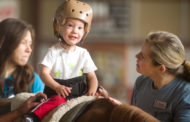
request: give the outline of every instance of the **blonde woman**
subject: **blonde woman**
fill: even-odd
[[[165,122],[186,122],[190,120],[190,64],[185,58],[185,52],[184,47],[179,38],[175,35],[169,32],[157,31],[158,32],[153,32],[149,34],[142,47],[140,52],[136,55],[137,61],[136,69],[138,73],[142,74],[142,76],[138,77],[136,81],[132,97],[132,105],[138,106],[140,108],[156,117],[158,119]]]

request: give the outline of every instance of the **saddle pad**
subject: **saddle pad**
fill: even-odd
[[[53,109],[43,118],[41,122],[59,122],[59,121],[62,117],[64,114],[77,105],[83,102],[94,100],[97,98],[93,96],[82,96],[80,97],[68,100],[66,103],[64,103]],[[34,96],[36,94],[32,93],[20,93],[16,95],[11,101],[11,111],[14,110],[24,103],[30,96]],[[17,119],[13,122],[22,122],[22,118],[21,117]]]

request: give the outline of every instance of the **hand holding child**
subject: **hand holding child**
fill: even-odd
[[[99,86],[95,95],[96,96],[102,96],[106,98],[109,98],[108,92],[101,86]]]

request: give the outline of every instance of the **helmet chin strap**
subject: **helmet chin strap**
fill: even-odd
[[[62,43],[70,47],[71,45],[66,42],[60,34],[58,36],[58,40]]]
[[[58,40],[64,44],[70,47],[71,46],[73,45],[68,44],[59,33],[58,38]],[[82,40],[77,44],[81,43],[81,44],[85,41]]]

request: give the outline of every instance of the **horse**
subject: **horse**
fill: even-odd
[[[119,105],[114,103],[107,98],[102,97],[88,96],[80,96],[82,97],[75,98],[68,101],[67,102],[60,105],[49,112],[41,121],[42,122],[160,122],[160,121],[148,113],[137,107],[132,105],[127,104],[123,104]],[[35,94],[31,93],[20,93],[15,96],[11,101],[11,110],[13,110],[20,106],[26,99]],[[19,119],[15,120],[17,122],[22,122],[22,118],[17,118]]]

